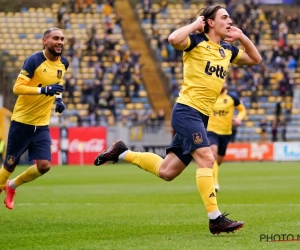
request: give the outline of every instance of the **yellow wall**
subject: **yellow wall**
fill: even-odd
[[[1,108],[0,111],[0,133],[1,139],[2,137],[6,144],[7,141],[8,134],[11,118],[12,113],[7,109],[5,108]]]

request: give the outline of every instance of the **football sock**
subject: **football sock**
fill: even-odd
[[[217,161],[215,161],[213,167],[213,175],[214,185],[219,185],[218,180],[219,165],[218,165]]]
[[[14,189],[23,184],[34,180],[42,175],[38,170],[37,167],[37,165],[33,165],[30,167],[25,171],[15,178],[9,182],[9,186]]]
[[[139,167],[144,170],[154,174],[157,176],[159,176],[159,170],[160,166],[163,161],[163,159],[159,156],[153,153],[145,152],[135,152],[128,150],[125,155],[124,160],[138,166]]]
[[[4,167],[3,165],[0,170],[0,189],[3,190],[9,177],[12,173],[7,171]]]
[[[210,219],[214,219],[216,218],[221,214],[218,208],[214,185],[213,180],[213,170],[210,168],[197,168],[196,177],[196,179],[198,190],[201,196],[207,211]]]

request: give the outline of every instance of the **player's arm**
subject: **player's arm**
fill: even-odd
[[[32,87],[34,86],[28,86],[34,74],[36,68],[34,60],[32,56],[29,56],[25,61],[21,71],[18,76],[14,86],[13,89],[14,94],[19,95],[36,95],[40,94],[38,88],[39,90],[38,86]]]
[[[186,26],[180,28],[171,33],[169,37],[168,38],[169,43],[177,50],[184,50],[189,47],[191,42],[188,35],[196,31],[202,32],[204,29],[205,21],[204,23],[204,18],[203,16],[199,16],[196,21]]]
[[[34,75],[36,68],[35,60],[34,60],[33,56],[29,56],[25,61],[21,71],[19,74],[14,86],[13,89],[14,94],[19,95],[36,95],[43,94],[52,96],[59,93],[63,92],[63,86],[58,84],[54,84],[42,87],[43,84],[41,83],[37,86],[29,86],[29,84]]]
[[[255,46],[249,38],[245,35],[244,35],[242,31],[236,27],[232,26],[230,29],[230,32],[228,38],[224,39],[227,42],[232,42],[238,39],[244,48],[244,51],[237,54],[232,58],[231,62],[232,62],[238,65],[254,65],[259,64],[262,60],[262,58],[260,54]]]
[[[13,88],[13,93],[17,95],[38,95],[42,93],[40,93],[40,89],[37,85],[36,87],[28,86],[29,81],[27,81],[23,78],[22,77],[18,77]]]
[[[238,110],[238,114],[237,116],[233,118],[233,125],[237,126],[241,125],[242,120],[243,120],[246,115],[246,109],[244,105],[236,95],[232,93],[228,93],[229,96],[233,99],[235,108]]]
[[[245,118],[246,114],[246,109],[243,103],[242,102],[237,106],[236,107],[237,111],[238,109],[238,113],[237,118],[241,120],[241,121]]]
[[[260,54],[255,46],[252,42],[247,36],[243,34],[239,40],[244,48],[244,51],[240,58],[237,62],[236,64],[239,65],[254,65],[259,64],[262,60],[262,58]]]
[[[28,86],[29,81],[28,81],[23,78],[19,76],[17,79],[15,84],[13,88],[13,93],[17,95],[39,95],[43,94],[51,96],[58,94],[61,94],[63,91],[63,86],[57,83],[52,85],[44,86],[46,87],[42,87],[41,88],[42,84],[36,87],[32,86]]]

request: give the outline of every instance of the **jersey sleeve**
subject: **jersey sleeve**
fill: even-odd
[[[35,69],[36,68],[35,65],[33,58],[31,56],[27,58],[24,63],[21,71],[18,76],[18,78],[21,78],[25,80],[26,81],[31,81],[29,80],[33,77]]]
[[[196,34],[193,33],[189,35],[188,40],[188,44],[186,48],[184,50],[185,52],[189,52],[190,51],[194,48],[200,43],[207,39],[204,34],[200,33],[196,33]]]
[[[38,87],[34,87],[28,86],[29,81],[25,80],[24,78],[19,76],[16,81],[14,86],[13,89],[14,94],[19,95],[36,95],[40,94],[38,89],[39,89]]]
[[[69,62],[67,58],[63,56],[61,58],[61,62],[64,64],[65,68],[65,70],[67,70],[69,66]]]
[[[243,50],[239,49],[235,46],[231,45],[231,49],[232,55],[230,61],[230,62],[234,64],[237,63],[237,62],[241,57],[243,53]]]
[[[190,34],[188,38],[188,43],[187,48],[184,49],[185,52],[188,52],[192,50],[196,45],[195,36],[194,34]]]
[[[241,102],[237,95],[233,93],[228,93],[228,95],[232,98],[234,102],[234,106],[236,107],[241,104]]]
[[[238,111],[238,113],[237,117],[241,120],[243,120],[246,114],[246,109],[244,105],[236,95],[232,93],[228,93],[229,96],[233,99],[234,103],[234,105]]]

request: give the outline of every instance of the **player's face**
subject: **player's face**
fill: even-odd
[[[64,43],[64,37],[63,33],[59,30],[54,30],[50,32],[47,37],[43,38],[43,42],[46,49],[48,49],[49,52],[56,56],[60,56],[62,54]]]
[[[217,11],[215,18],[213,21],[214,27],[215,32],[222,37],[222,39],[226,38],[228,35],[230,28],[231,24],[232,26],[232,21],[229,16],[228,12],[224,9],[221,9]]]

